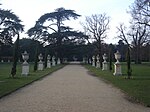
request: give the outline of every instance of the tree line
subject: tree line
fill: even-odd
[[[133,4],[130,5],[128,13],[131,15],[131,19],[129,22],[130,26],[128,27],[123,23],[117,26],[118,32],[115,36],[120,40],[118,45],[109,45],[104,42],[104,40],[107,36],[109,30],[110,18],[106,13],[100,14],[93,14],[90,16],[85,17],[85,21],[83,21],[81,25],[83,26],[84,32],[76,31],[71,27],[64,24],[65,21],[73,19],[78,19],[81,15],[77,14],[74,10],[66,9],[62,7],[56,9],[52,12],[46,13],[42,15],[35,23],[35,25],[26,32],[30,38],[24,39],[26,38],[20,39],[20,35],[24,30],[24,25],[20,24],[22,22],[16,14],[10,10],[7,10],[0,8],[0,57],[9,57],[13,56],[13,53],[7,51],[12,51],[14,43],[12,42],[12,38],[18,37],[16,38],[19,39],[19,44],[20,52],[26,50],[30,53],[31,57],[34,57],[35,49],[37,44],[39,44],[39,50],[44,53],[46,51],[52,55],[54,55],[62,60],[66,57],[70,58],[77,55],[80,60],[84,55],[88,57],[94,54],[96,55],[99,54],[100,58],[101,68],[102,66],[102,56],[105,51],[109,55],[110,46],[113,47],[113,52],[118,49],[122,54],[122,61],[124,61],[127,50],[130,50],[131,54],[131,58],[136,64],[140,64],[143,61],[150,61],[150,30],[149,31],[150,25],[149,21],[150,17],[150,2],[147,0],[135,0]]]

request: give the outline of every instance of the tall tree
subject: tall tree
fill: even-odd
[[[94,40],[96,44],[95,44],[98,51],[98,53],[100,57],[100,64],[102,69],[102,43],[103,39],[107,37],[107,32],[109,28],[109,25],[110,19],[105,13],[103,14],[94,14],[91,16],[87,16],[85,20],[85,23],[82,23],[83,28],[90,33],[87,34],[90,34],[89,39],[90,39]]]
[[[148,0],[135,0],[134,2],[130,7],[130,11],[129,12],[134,20],[138,23],[148,25],[146,26],[150,26],[150,1]]]
[[[39,42],[37,40],[36,45],[35,51],[34,62],[34,71],[36,71],[38,67],[38,61],[39,49]]]
[[[130,27],[128,28],[126,27],[122,24],[120,24],[119,28],[118,26],[118,30],[120,33],[118,37],[123,40],[128,44],[126,45],[132,45],[133,51],[134,49],[135,59],[135,63],[141,63],[141,49],[145,44],[150,43],[150,30],[149,32],[150,28],[150,1],[148,0],[135,0],[133,4],[130,7],[130,11],[127,12],[131,14],[131,16]]]
[[[28,33],[32,35],[37,34],[41,36],[36,36],[43,41],[50,43],[48,44],[53,44],[57,47],[57,51],[58,57],[62,58],[62,47],[65,42],[69,40],[75,40],[74,36],[75,37],[81,37],[84,35],[80,32],[72,31],[72,29],[70,27],[66,26],[64,26],[64,21],[68,20],[72,19],[70,18],[76,19],[81,16],[77,14],[76,14],[74,10],[68,10],[64,8],[59,8],[54,11],[55,12],[47,13],[45,14],[40,17],[36,23],[34,27],[29,30]],[[81,34],[83,35],[80,35]]]
[[[110,44],[109,47],[109,69],[111,72],[112,68],[112,56],[113,52],[112,48],[112,44]]]
[[[130,48],[128,46],[127,55],[127,73],[128,77],[126,78],[130,79],[132,74],[131,63],[130,52]]]
[[[141,48],[144,44],[149,43],[150,39],[149,37],[150,33],[147,26],[142,24],[133,24],[135,23],[131,24],[131,26],[127,29],[128,28],[124,26],[126,25],[120,24],[119,28],[118,26],[117,28],[119,33],[118,38],[119,38],[125,42],[128,46],[128,47],[132,47],[135,53],[134,52],[135,56],[135,62],[136,64],[140,64],[141,62]]]
[[[14,45],[13,59],[13,63],[11,71],[11,75],[13,79],[14,78],[16,74],[16,71],[18,70],[16,70],[18,59],[19,54],[18,56],[19,52],[19,36],[18,36]]]
[[[145,44],[150,43],[150,39],[149,35],[150,31],[149,33],[150,27],[150,1],[148,0],[135,0],[133,4],[130,6],[130,10],[129,12],[131,15],[133,22],[134,20],[132,27],[134,29],[138,29],[139,32],[135,33],[138,35],[138,40],[137,38],[134,39],[133,43],[136,47],[135,46],[135,51],[136,63],[140,63],[141,53],[141,47]],[[134,41],[137,40],[139,41]],[[136,37],[137,37],[136,35],[135,38]],[[141,31],[142,30],[144,31]]]
[[[22,32],[23,31],[23,27],[25,27],[21,24],[21,20],[10,10],[5,10],[0,8],[0,44],[12,44],[12,38],[17,34],[18,36],[19,32]]]
[[[12,44],[12,38],[16,36],[17,36],[17,37],[14,47],[13,63],[13,64],[11,72],[12,77],[14,77],[16,73],[16,68],[18,59],[19,39],[19,33],[23,31],[23,27],[24,27],[21,23],[21,21],[18,16],[15,15],[11,10],[7,10],[3,9],[0,8],[0,44],[4,44],[9,45],[7,44]]]
[[[46,46],[45,45],[44,52],[44,68],[48,67],[47,66],[47,62],[48,50]]]

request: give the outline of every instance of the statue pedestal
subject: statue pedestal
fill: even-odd
[[[38,63],[38,70],[43,70],[44,66],[43,67],[43,62],[41,61],[39,62]]]
[[[92,66],[95,67],[96,65],[95,64],[96,60],[95,62],[95,56],[93,56],[92,59]]]
[[[58,57],[57,64],[59,65],[61,63],[59,58]]]
[[[103,66],[102,70],[108,70],[108,63],[107,62],[103,62]]]
[[[98,54],[96,57],[97,61],[96,64],[96,68],[100,68],[100,60],[99,62],[100,56]]]
[[[113,70],[115,70],[113,74],[113,75],[117,75],[115,76],[119,75],[117,76],[122,75],[121,65],[120,62],[116,62],[114,65],[115,69]]]
[[[86,61],[84,57],[83,56],[83,61],[82,61],[85,65]]]
[[[55,61],[52,61],[52,66],[55,66],[56,65]]]
[[[100,62],[98,62],[100,61],[96,62],[96,68],[100,68]]]
[[[53,55],[52,60],[52,66],[56,66],[55,57]]]
[[[92,66],[95,67],[95,61],[92,61]]]
[[[89,64],[93,63],[92,62],[90,58],[89,60]]]
[[[47,61],[47,68],[51,68],[51,62],[49,61]]]
[[[23,76],[27,76],[29,73],[29,64],[26,62],[25,61],[22,65],[22,74]]]

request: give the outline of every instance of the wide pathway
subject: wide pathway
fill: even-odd
[[[106,83],[99,79],[90,75],[88,75],[88,71],[83,67],[79,65],[67,65],[62,69],[55,72],[51,75],[46,77],[45,78],[19,90],[1,99],[0,100],[0,112],[150,112],[150,108],[145,107],[138,104],[132,103],[127,100],[124,98],[125,96],[122,92],[111,85]]]

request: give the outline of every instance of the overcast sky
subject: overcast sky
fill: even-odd
[[[90,16],[93,14],[98,14],[107,13],[107,15],[111,17],[110,26],[110,30],[108,34],[109,39],[105,40],[106,43],[115,43],[119,40],[114,40],[114,38],[116,35],[116,26],[118,26],[118,24],[124,22],[124,23],[128,23],[130,15],[126,13],[129,9],[129,5],[130,5],[135,1],[133,0],[0,0],[0,2],[2,5],[1,7],[5,9],[11,9],[23,22],[21,23],[25,25],[25,31],[34,26],[35,22],[40,16],[46,13],[52,12],[56,9],[62,7],[63,7],[66,9],[68,9],[75,10],[77,14],[83,15],[77,20],[71,20],[71,21],[67,23],[70,27],[75,28],[75,30],[82,30],[82,27],[81,27],[79,22],[84,22],[84,17],[86,16]]]

